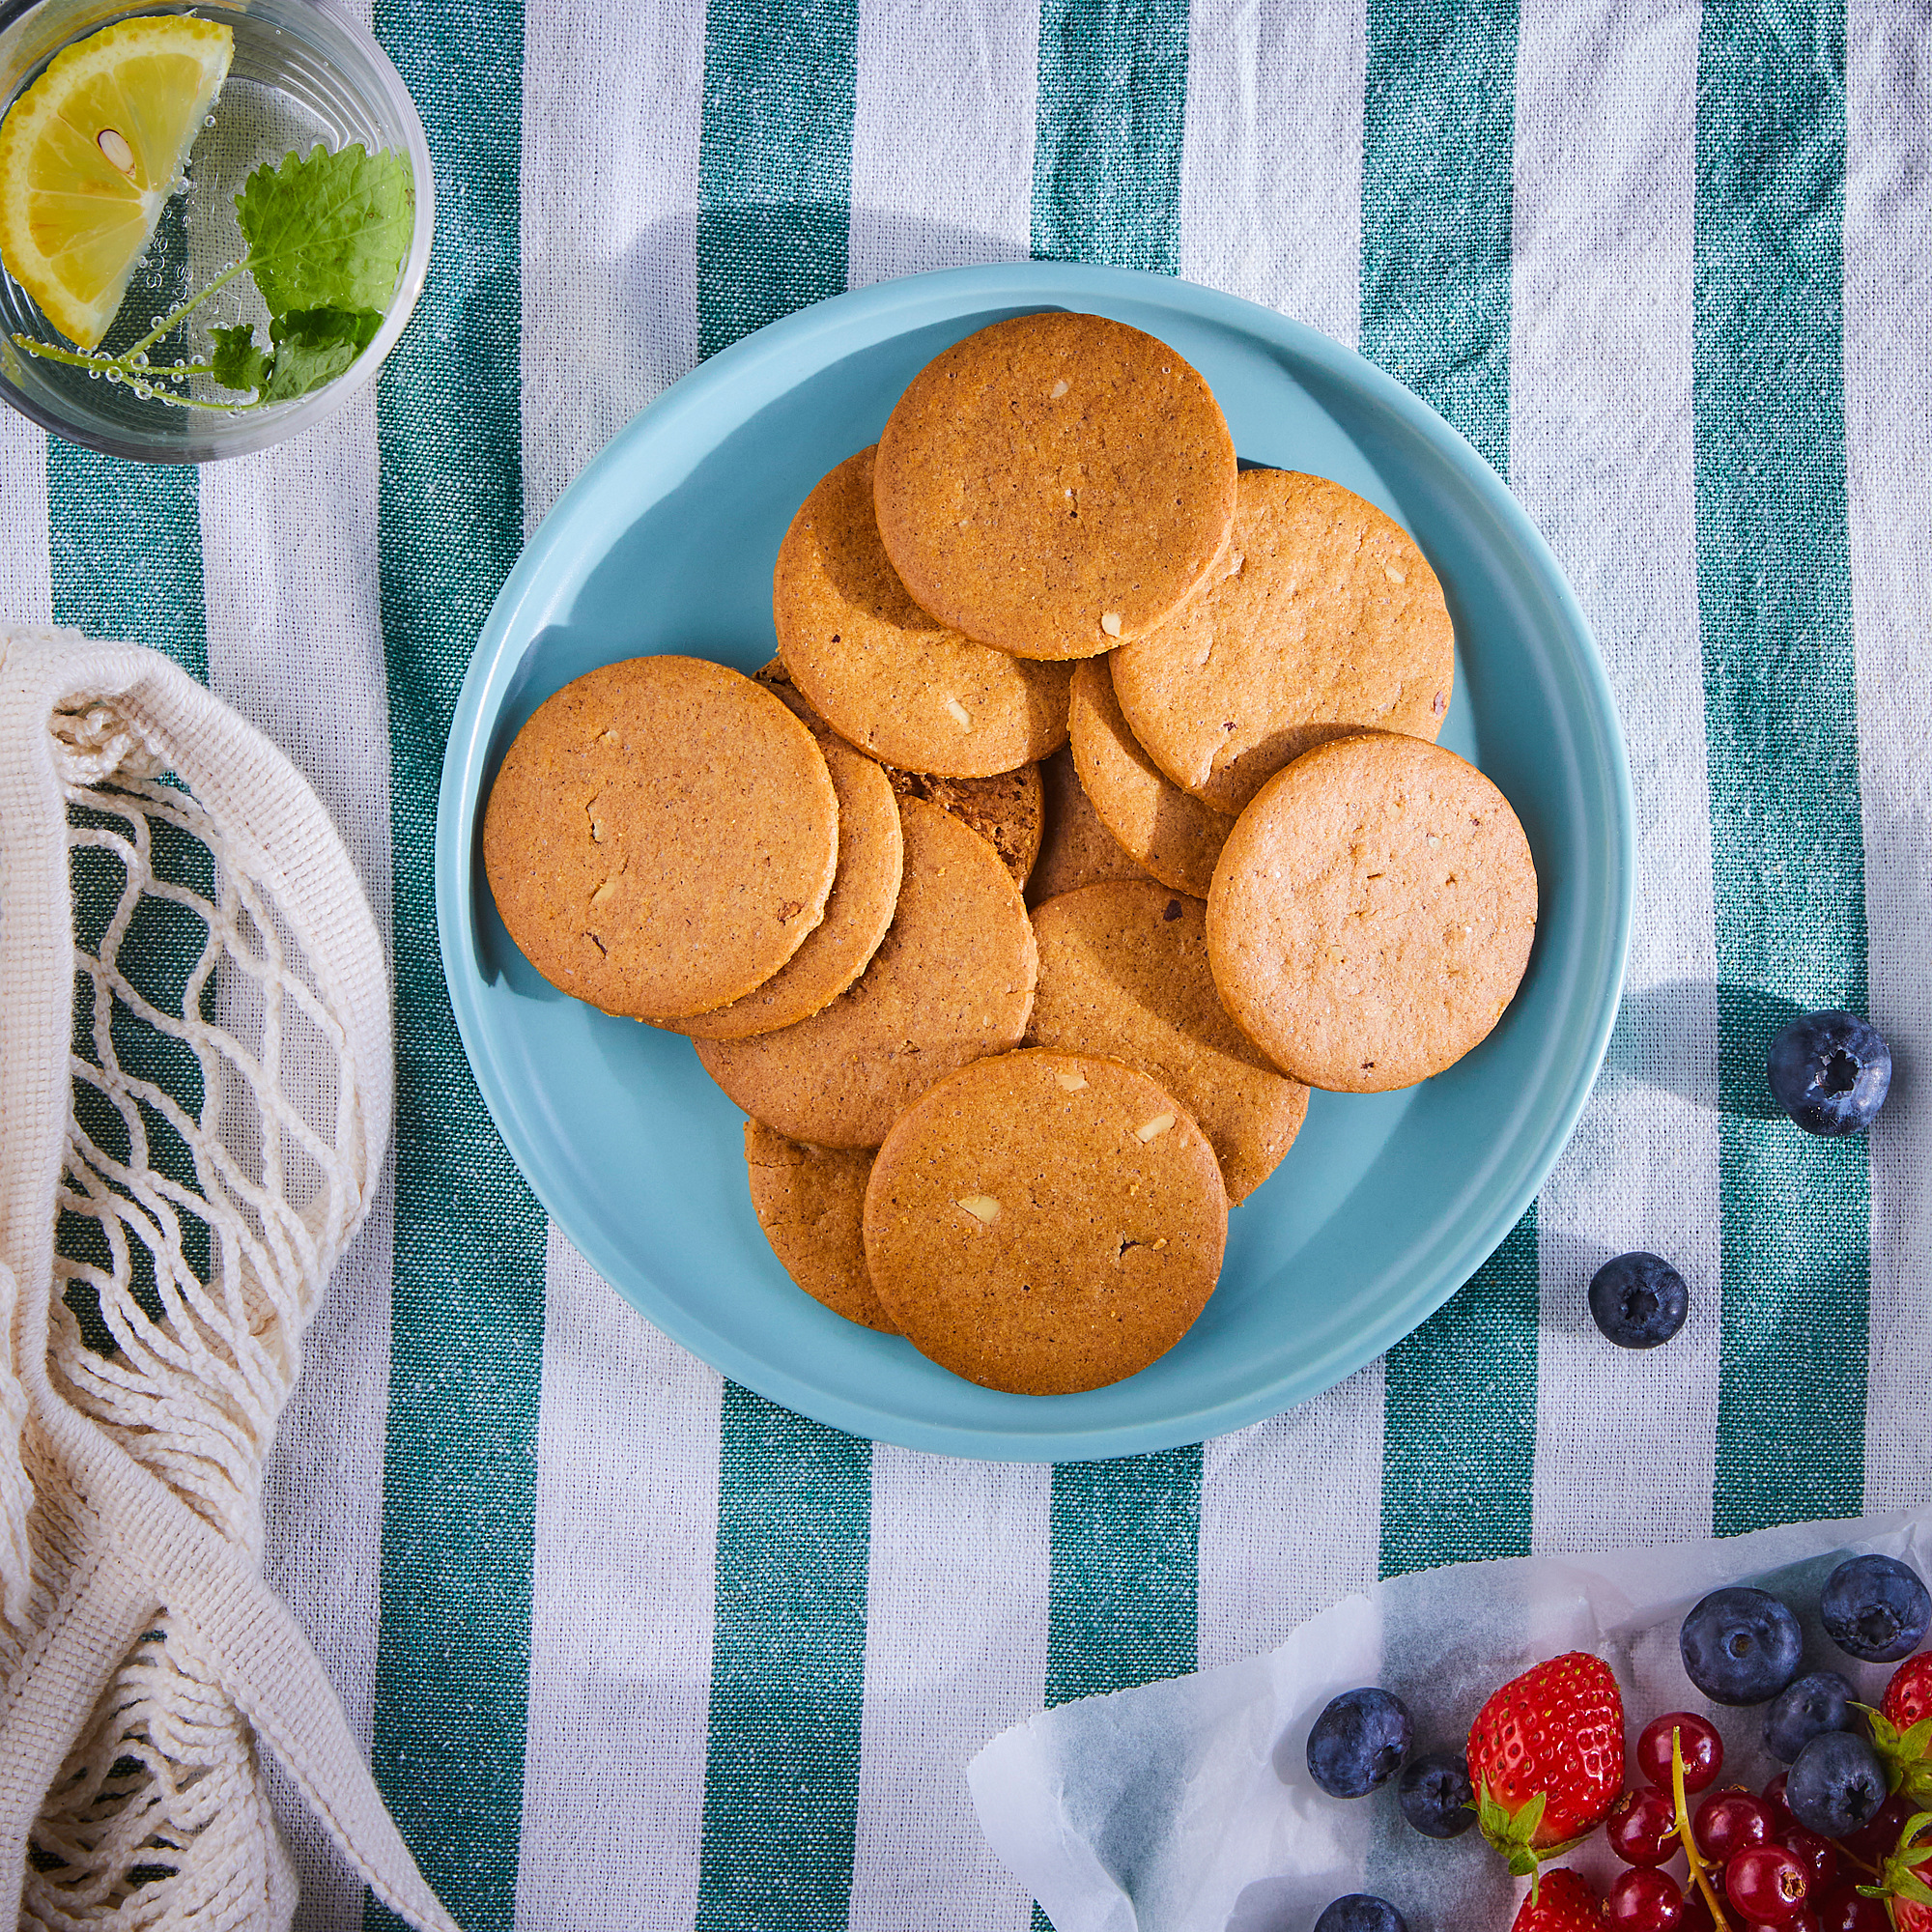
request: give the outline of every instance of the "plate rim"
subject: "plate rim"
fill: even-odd
[[[1568,1145],[1596,1084],[1620,1008],[1634,908],[1634,801],[1621,720],[1597,639],[1552,550],[1521,504],[1476,448],[1426,402],[1356,352],[1300,322],[1235,295],[1163,274],[1087,264],[1018,260],[931,270],[868,285],[814,302],[752,332],[695,367],[634,414],[574,478],[528,535],[485,621],[465,672],[443,753],[431,858],[440,957],[458,1036],[495,1130],[544,1210],[624,1302],[699,1360],[769,1400],[860,1438],[972,1460],[1035,1463],[1105,1460],[1202,1442],[1310,1402],[1389,1350],[1445,1305],[1509,1235]],[[575,506],[599,493],[605,474],[625,464],[631,445],[703,409],[713,391],[732,384],[746,364],[799,349],[856,321],[949,298],[1052,303],[1092,298],[1173,309],[1278,347],[1363,393],[1457,469],[1496,522],[1564,619],[1608,774],[1613,807],[1605,834],[1612,891],[1605,960],[1583,1052],[1548,1121],[1541,1146],[1514,1184],[1389,1312],[1365,1325],[1344,1367],[1321,1387],[1281,1400],[1281,1382],[1148,1421],[1015,1433],[990,1425],[906,1421],[805,1380],[707,1328],[702,1350],[688,1338],[698,1330],[633,1257],[604,1254],[602,1241],[583,1243],[528,1165],[505,1119],[516,1119],[509,1082],[497,1067],[463,941],[474,938],[469,856],[495,716],[482,719],[483,698],[522,607],[544,581]],[[1013,278],[1039,283],[1016,294]]]

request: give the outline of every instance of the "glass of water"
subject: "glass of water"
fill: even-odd
[[[278,166],[289,153],[360,145],[368,152],[392,151],[408,163],[412,186],[412,232],[394,289],[375,336],[348,367],[320,388],[287,401],[213,409],[184,407],[84,368],[24,353],[14,340],[15,332],[62,350],[71,347],[10,275],[0,274],[0,397],[60,438],[114,455],[148,462],[196,462],[253,451],[290,437],[334,410],[369,383],[407,325],[427,275],[435,218],[430,158],[421,122],[399,74],[369,33],[326,0],[207,0],[143,7],[104,0],[36,0],[0,9],[0,99],[10,105],[62,48],[115,22],[137,16],[187,13],[230,26],[235,37],[232,66],[207,123],[194,142],[184,182],[170,201],[99,351],[110,357],[127,350],[245,252],[234,200],[256,166]],[[265,338],[270,314],[245,274],[195,308],[151,351],[154,363],[210,361],[213,328],[249,323]],[[244,400],[198,376],[186,386],[201,400],[233,406]]]

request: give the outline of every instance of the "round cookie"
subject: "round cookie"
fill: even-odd
[[[1036,1050],[982,1060],[935,1086],[896,1123],[874,1163],[864,1205],[867,1264],[882,1305],[919,1350],[970,1381],[1018,1393],[1047,1396],[1095,1388],[1134,1374],[1166,1352],[1191,1325],[1215,1286],[1225,1246],[1228,1208],[1212,1149],[1179,1104],[1145,1075],[1104,1057]]]
[[[1440,748],[1400,734],[1367,734],[1320,745],[1271,779],[1238,819],[1217,866],[1208,905],[1208,956],[1223,1002],[1240,1028],[1283,1071],[1313,1086],[1350,1093],[1405,1088],[1451,1065],[1488,1036],[1516,992],[1531,950],[1537,914],[1537,881],[1527,840],[1506,799],[1482,773]]]
[[[1072,753],[1075,770],[1097,816],[1127,856],[1165,886],[1205,898],[1221,848],[1234,821],[1175,785],[1151,761],[1127,726],[1115,696],[1109,660],[1093,660],[1077,668],[1071,695]]]
[[[735,671],[696,658],[665,654],[610,665],[577,679],[544,702],[517,735],[495,779],[485,813],[482,847],[490,887],[509,934],[546,980],[608,1011],[655,1021],[703,1013],[739,998],[777,974],[822,920],[838,854],[838,800],[813,734],[774,696]]]
[[[992,844],[1017,884],[1024,888],[1039,849],[1044,822],[1044,799],[1039,765],[1030,764],[978,780],[881,766],[893,793],[929,800],[977,831]],[[803,694],[781,660],[774,658],[753,674],[758,682],[775,692],[816,733],[837,737]]]
[[[920,371],[894,409],[878,446],[874,500],[884,548],[918,605],[971,638],[1024,658],[1062,659],[1087,657],[1161,625],[1203,582],[1228,536],[1236,499],[1236,460],[1227,424],[1204,379],[1164,342],[1103,317],[1052,312],[1002,321],[955,344]]]
[[[1039,850],[1044,823],[1043,790],[1038,764],[1029,764],[1009,772],[980,779],[957,779],[939,775],[888,768],[886,774],[893,789],[899,797],[917,797],[932,802],[977,832],[993,846],[1017,886],[1024,888]]]
[[[904,1109],[935,1081],[973,1060],[1015,1047],[1024,1033],[1037,977],[1037,949],[1019,891],[987,842],[938,807],[916,797],[899,800],[904,838],[904,867],[897,907],[885,939],[859,980],[818,1013],[780,1032],[739,1040],[696,1042],[700,1062],[744,1112],[792,1139],[834,1148],[877,1147]]]
[[[790,960],[769,980],[730,1005],[670,1026],[695,1037],[738,1038],[788,1026],[821,1009],[855,980],[882,942],[895,907],[902,867],[902,833],[892,785],[879,766],[843,741],[811,713],[788,683],[772,682],[761,671],[755,680],[769,689],[811,730],[825,759],[838,800],[838,867],[823,918]]]
[[[1223,812],[1236,813],[1275,771],[1319,742],[1370,727],[1435,741],[1454,683],[1453,628],[1436,577],[1411,537],[1379,509],[1327,479],[1282,470],[1251,469],[1241,473],[1230,554],[1208,587],[1163,627],[1113,654],[1114,684],[1123,718],[1157,766],[1182,787]]]
[[[880,539],[873,501],[874,449],[867,448],[833,469],[806,498],[781,542],[774,576],[774,617],[781,659],[812,705],[844,737],[883,763],[954,778],[982,778],[1007,772],[1050,753],[1066,739],[1066,667],[1025,660],[974,641],[921,611],[894,570]]]
[[[1043,790],[1044,827],[1039,854],[1026,883],[1027,902],[1035,907],[1050,897],[1108,879],[1145,879],[1146,871],[1127,854],[1097,816],[1075,772],[1070,747],[1065,747],[1038,766]]]
[[[1230,1020],[1217,993],[1208,961],[1204,903],[1144,879],[1093,885],[1040,904],[1033,915],[1039,954],[1039,978],[1027,1037],[1029,1045],[1109,1056],[1152,1078],[1190,1113],[1215,1150],[1231,1204],[1240,1202],[1276,1168],[1303,1123],[1309,1090],[1276,1070]]]
[[[891,1334],[898,1332],[873,1291],[865,1264],[862,1224],[865,1189],[873,1162],[872,1151],[817,1148],[785,1138],[755,1121],[746,1121],[744,1142],[752,1202],[767,1239],[791,1279],[806,1293],[843,1318]]]

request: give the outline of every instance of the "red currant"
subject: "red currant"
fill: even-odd
[[[1605,1924],[1631,1932],[1679,1932],[1685,1920],[1684,1897],[1675,1881],[1653,1869],[1634,1868],[1623,1873],[1612,1887],[1602,1906]]]
[[[1846,1883],[1833,1888],[1821,1901],[1818,1916],[1821,1932],[1891,1932],[1890,1918],[1884,1905],[1878,1900],[1862,1896],[1853,1884]]]
[[[1692,1881],[1688,1881],[1685,1889],[1684,1913],[1677,1932],[1715,1932],[1715,1923],[1701,1891]]]
[[[1838,1848],[1833,1841],[1794,1823],[1776,1830],[1776,1840],[1792,1853],[1806,1869],[1813,1898],[1819,1895],[1836,1879],[1840,1861]]]
[[[1854,1858],[1875,1867],[1895,1851],[1904,1825],[1913,1814],[1910,1803],[1900,1794],[1893,1794],[1860,1831],[1845,1835],[1838,1841]]]
[[[1605,1828],[1607,1842],[1618,1859],[1632,1866],[1650,1867],[1664,1863],[1678,1848],[1674,1802],[1669,1794],[1652,1785],[1628,1789],[1610,1809]]]
[[[1820,1919],[1810,1906],[1805,1905],[1792,1918],[1782,1921],[1772,1922],[1750,1921],[1744,1926],[1743,1932],[1821,1932]]]
[[[1708,1797],[1693,1814],[1693,1830],[1696,1842],[1706,1857],[1715,1862],[1727,1863],[1736,1854],[1767,1845],[1772,1837],[1770,1814],[1760,1800],[1739,1788],[1726,1788]]]
[[[1762,1799],[1773,1817],[1774,1834],[1781,1839],[1784,1830],[1799,1823],[1790,1809],[1786,1797],[1786,1774],[1781,1773],[1766,1785]]]
[[[1672,1787],[1672,1734],[1675,1729],[1680,1735],[1687,1794],[1705,1790],[1715,1782],[1723,1765],[1723,1745],[1716,1729],[1706,1719],[1688,1712],[1666,1713],[1644,1727],[1636,1744],[1635,1761],[1646,1780],[1667,1791]]]
[[[1791,1920],[1805,1904],[1810,1887],[1805,1867],[1781,1846],[1761,1845],[1736,1853],[1725,1866],[1724,1887],[1727,1899],[1751,1920],[1781,1924]]]

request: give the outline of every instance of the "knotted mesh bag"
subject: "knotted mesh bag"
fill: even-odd
[[[277,1927],[291,1919],[297,1888],[270,1815],[257,1747],[269,1745],[380,1898],[420,1926],[454,1931],[389,1821],[314,1654],[260,1577],[262,1472],[278,1417],[299,1373],[299,1339],[375,1187],[389,1128],[391,1064],[387,987],[378,934],[343,845],[306,782],[260,734],[156,654],[57,633],[14,632],[0,641],[0,1893],[17,1892],[19,1923],[36,1928]]]

